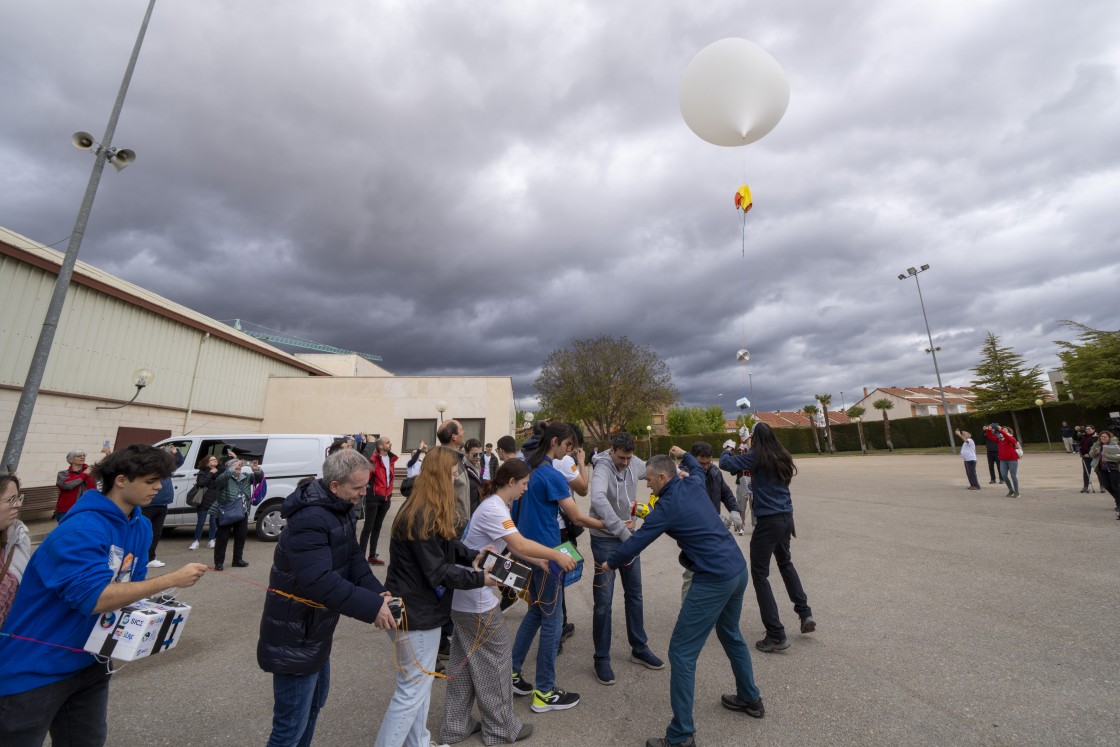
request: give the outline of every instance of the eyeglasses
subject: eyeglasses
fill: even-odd
[[[7,503],[11,506],[16,507],[20,507],[24,504],[25,494],[21,493],[20,494],[7,498]]]

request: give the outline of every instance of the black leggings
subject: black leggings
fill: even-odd
[[[367,497],[365,501],[365,518],[359,544],[361,552],[365,556],[367,543],[369,543],[369,559],[377,556],[377,546],[383,523],[390,506],[390,500],[378,496],[378,500],[373,500]]]
[[[217,530],[214,557],[215,566],[224,565],[228,540],[232,533],[234,539],[233,562],[239,562],[243,560],[243,554],[247,533],[247,525],[248,521],[247,517],[231,525],[219,525]]]

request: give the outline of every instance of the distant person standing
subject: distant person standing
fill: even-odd
[[[499,462],[504,462],[514,458],[520,458],[515,439],[511,436],[507,435],[498,439],[496,447]]]
[[[446,421],[438,427],[436,434],[439,444],[450,448],[459,455],[459,468],[454,478],[454,486],[456,501],[458,521],[461,529],[465,529],[471,515],[470,494],[470,485],[465,464],[466,459],[464,451],[465,435],[461,424],[454,419]]]
[[[422,466],[422,462],[427,451],[427,444],[421,439],[417,448],[412,451],[409,461],[406,466],[406,478],[415,478],[420,474]]]
[[[1075,432],[1073,428],[1069,426],[1068,421],[1062,421],[1060,431],[1060,435],[1067,453],[1073,453],[1073,444]]]
[[[1004,482],[1003,476],[999,471],[999,440],[994,429],[999,427],[997,423],[989,425],[985,425],[983,429],[983,434],[985,438],[987,460],[990,478],[990,484],[996,484],[997,480],[997,474],[999,475],[998,480],[1000,483]]]
[[[977,458],[975,444],[968,431],[964,431],[956,430],[955,433],[962,442],[960,453],[964,464],[965,472],[969,483],[968,490],[979,490],[980,486],[977,479],[976,464]]]
[[[1009,428],[993,425],[993,429],[997,436],[997,441],[1000,464],[1000,473],[1002,480],[1006,485],[1008,489],[1007,497],[1021,497],[1019,490],[1019,483],[1017,475],[1019,456],[1017,450],[1018,442]]]
[[[218,493],[216,482],[218,474],[218,458],[213,455],[201,458],[198,464],[198,472],[196,476],[196,485],[204,494],[197,509],[196,524],[193,542],[188,546],[188,550],[198,550],[205,523],[209,520],[209,540],[208,547],[214,549],[217,527],[216,518],[209,515],[209,508],[213,505]]]
[[[1097,442],[1090,449],[1089,456],[1098,462],[1098,476],[1103,491],[1106,490],[1114,499],[1118,513],[1117,517],[1120,521],[1120,445],[1112,432],[1106,430],[1101,432]]]
[[[147,567],[152,568],[159,568],[167,565],[162,561],[158,560],[157,555],[158,546],[162,533],[169,506],[174,501],[174,486],[172,480],[168,477],[161,480],[161,488],[149,505],[142,507],[142,513],[152,524],[152,537],[148,555]]]
[[[755,425],[752,434],[752,445],[745,455],[737,456],[725,450],[720,458],[720,468],[730,472],[747,471],[751,472],[754,497],[754,509],[758,522],[751,537],[750,548],[751,573],[762,620],[767,632],[766,637],[755,644],[758,650],[770,653],[788,648],[790,644],[781,621],[769,580],[770,560],[774,556],[788,594],[801,621],[800,629],[802,634],[814,632],[816,625],[798,574],[792,562],[790,547],[791,538],[796,536],[789,485],[796,472],[796,467],[789,453],[778,440],[769,426],[760,422]]]
[[[398,456],[391,451],[392,445],[390,439],[383,437],[373,441],[374,454],[370,458],[371,467],[369,484],[365,499],[365,520],[359,542],[359,546],[364,554],[368,545],[368,562],[376,566],[385,565],[376,552],[379,538],[385,517],[388,512],[393,488],[395,466]]]
[[[57,473],[56,484],[59,494],[55,509],[54,517],[57,522],[74,504],[85,491],[96,489],[96,484],[89,471],[89,467],[86,463],[87,456],[85,450],[76,449],[69,452],[66,457],[68,464],[68,468]]]
[[[214,570],[223,571],[229,538],[232,533],[234,540],[233,567],[246,567],[250,564],[242,558],[247,532],[247,521],[248,508],[251,498],[252,486],[259,483],[264,477],[256,460],[251,463],[251,475],[242,475],[244,460],[232,455],[214,481],[219,492],[209,511],[210,516],[218,520],[219,525],[214,552]],[[245,510],[241,518],[228,524],[222,524],[221,509],[229,507],[237,501],[242,501]]]
[[[1079,453],[1081,457],[1082,467],[1083,487],[1080,493],[1089,493],[1091,484],[1092,463],[1093,459],[1090,455],[1091,450],[1097,440],[1097,436],[1094,427],[1090,425],[1086,425],[1078,446]]]

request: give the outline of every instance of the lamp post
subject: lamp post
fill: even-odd
[[[1044,428],[1044,430],[1048,444],[1048,450],[1053,452],[1052,445],[1048,431],[1048,426],[1047,426],[1042,408],[1044,401],[1040,398],[1035,400],[1035,405],[1039,408],[1040,414]]]
[[[439,421],[441,425],[443,422],[443,418],[444,414],[448,407],[447,402],[443,400],[441,400],[436,403],[436,408],[439,413]]]
[[[112,410],[125,408],[131,404],[136,400],[143,388],[151,384],[155,377],[154,373],[150,369],[144,368],[140,368],[133,372],[132,378],[133,384],[136,388],[136,392],[130,400],[123,404],[115,406],[99,406],[94,409],[98,410]]]
[[[853,418],[857,425],[857,428],[861,445],[861,453],[866,456],[867,450],[865,444],[863,431],[862,428],[862,418],[858,416]]]
[[[94,150],[95,160],[64,258],[60,266],[52,294],[12,422],[1,463],[11,469],[17,467],[26,438],[73,271],[104,166],[109,161],[119,172],[136,158],[132,150],[113,148],[111,144],[133,72],[156,0],[150,0],[141,25],[101,143],[97,144],[87,132],[77,132],[72,138],[72,143],[81,149]]]
[[[647,453],[647,459],[652,458],[652,425],[646,425],[647,435],[647,442],[648,446]]]
[[[948,407],[941,379],[936,353],[939,349],[934,346],[922,295],[918,275],[931,267],[927,264],[922,264],[919,270],[913,267],[908,267],[906,273],[897,275],[899,280],[906,280],[908,276],[915,279],[930,347],[929,351],[932,357],[947,430],[949,447],[952,453],[956,453],[952,426],[949,416]]]
[[[523,416],[523,419],[526,426],[531,429],[532,428],[532,424],[535,418],[534,413],[530,411],[526,411]]]

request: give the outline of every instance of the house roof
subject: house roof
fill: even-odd
[[[765,412],[761,411],[754,414],[757,419],[773,428],[790,427],[809,427],[811,424],[807,415],[801,411],[785,411]],[[850,418],[845,412],[828,410],[828,418],[830,425],[838,425],[851,422]]]
[[[864,399],[874,397],[876,392],[880,392],[904,399],[916,405],[928,405],[941,404],[940,390],[935,388],[917,386],[919,387],[878,387]],[[946,402],[950,404],[971,404],[975,398],[975,393],[971,388],[946,386],[944,390]]]

